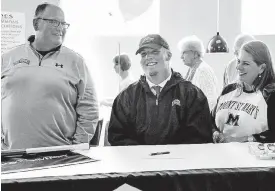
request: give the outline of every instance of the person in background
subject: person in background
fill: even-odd
[[[98,119],[98,105],[96,93],[93,82],[83,58],[72,50],[62,45],[69,24],[65,22],[64,12],[57,6],[50,4],[44,3],[37,6],[33,20],[33,24],[36,34],[28,39],[28,43],[21,45],[2,55],[2,71],[1,75],[2,99],[2,126],[1,131],[2,149],[20,149],[40,147],[67,145],[82,143],[87,143],[94,135]]]
[[[121,92],[127,88],[130,84],[134,83],[133,77],[132,76],[130,72],[131,65],[131,61],[129,57],[126,53],[122,53],[121,55],[118,55],[113,58],[114,68],[115,72],[119,75],[119,92]],[[100,107],[100,112],[102,116],[103,114],[102,118],[106,121],[105,131],[105,134],[104,145],[107,146],[111,144],[108,141],[108,131],[109,123],[111,112],[111,108],[113,104],[115,98],[107,98],[103,100],[100,103],[101,106],[107,106],[105,107]]]
[[[113,58],[114,68],[115,72],[118,74],[120,79],[119,84],[119,92],[121,92],[134,82],[133,78],[130,72],[131,62],[131,61],[128,55],[126,54],[121,54],[120,56],[118,55]],[[114,99],[115,98],[109,98],[102,100],[100,103],[100,105],[107,106],[111,107],[113,103]]]
[[[224,72],[224,80],[223,87],[228,86],[226,85],[231,84],[237,82],[238,78],[238,73],[236,69],[237,63],[237,58],[239,54],[241,46],[247,42],[251,41],[256,39],[251,35],[247,34],[239,34],[235,39],[233,48],[234,54],[234,59],[231,60],[227,65]]]
[[[268,47],[263,42],[254,40],[246,43],[241,48],[237,58],[237,70],[239,77],[239,82],[232,84],[230,84],[224,88],[216,106],[214,109],[212,114],[214,123],[215,124],[214,129],[213,138],[215,142],[245,142],[249,141],[266,142],[275,142],[275,120],[274,116],[275,110],[275,76],[271,56]]]
[[[131,66],[131,62],[129,56],[125,54],[121,54],[120,57],[118,54],[116,57],[115,56],[113,60],[115,72],[119,75],[121,80],[119,84],[119,92],[123,91],[125,89],[131,84],[134,82],[133,78],[129,70]]]
[[[158,34],[150,34],[141,39],[136,55],[140,53],[141,59],[140,63],[145,75],[141,76],[140,80],[132,84],[117,96],[113,103],[108,133],[108,140],[112,146],[119,145],[145,145],[168,144],[181,144],[204,143],[212,142],[211,117],[207,100],[202,91],[191,83],[183,79],[180,74],[172,70],[170,66],[170,61],[172,54],[170,51],[168,43]]]
[[[202,42],[197,36],[193,35],[185,37],[179,41],[178,46],[179,49],[181,53],[181,58],[184,64],[189,67],[189,69],[185,78],[187,80],[191,82],[195,85],[201,89],[206,96],[209,104],[210,110],[212,110],[216,103],[217,97],[218,97],[217,92],[217,78],[213,70],[203,59],[205,50]]]

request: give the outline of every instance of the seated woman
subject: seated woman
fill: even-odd
[[[246,43],[241,48],[238,56],[236,68],[238,72],[239,78],[238,82],[227,86],[223,90],[221,96],[219,97],[216,105],[212,112],[214,122],[213,135],[213,139],[215,143],[224,142],[245,142],[249,141],[266,142],[275,142],[275,136],[275,76],[272,64],[272,59],[268,47],[263,42],[254,40]]]

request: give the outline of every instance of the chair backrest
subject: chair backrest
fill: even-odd
[[[93,137],[90,142],[90,145],[93,146],[98,146],[99,144],[99,142],[101,134],[102,129],[103,119],[99,120],[97,125],[95,133]]]
[[[105,127],[105,133],[104,142],[104,146],[110,146],[110,144],[108,140],[108,131],[109,125],[109,121],[107,121]]]

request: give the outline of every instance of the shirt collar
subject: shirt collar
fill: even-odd
[[[149,81],[147,77],[146,80],[151,90],[152,87],[157,85],[161,87],[161,89],[164,87],[168,80],[169,81],[171,79],[172,71],[171,71],[169,76],[167,77],[169,78],[167,78],[162,82],[159,84],[155,84]]]

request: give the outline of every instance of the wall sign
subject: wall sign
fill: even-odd
[[[25,14],[23,13],[13,12],[9,12],[1,11],[1,54],[13,48],[14,47],[25,43]]]

